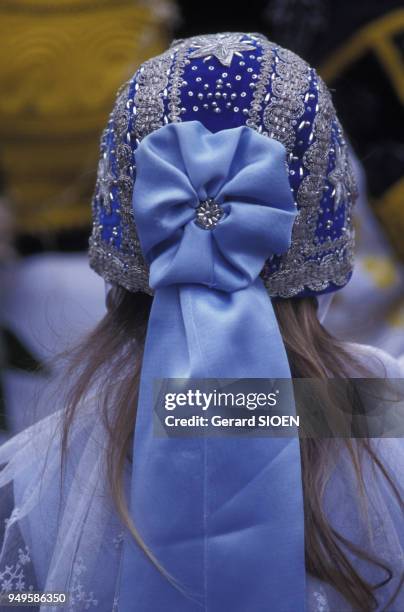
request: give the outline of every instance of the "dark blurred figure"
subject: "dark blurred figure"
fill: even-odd
[[[248,2],[248,7],[233,2],[230,8],[228,3],[222,3],[212,0],[206,0],[199,6],[187,0],[178,0],[179,13],[180,17],[176,30],[176,35],[178,38],[207,33],[215,33],[221,31],[259,31],[267,35],[269,28],[266,16],[266,12],[268,5],[268,0],[252,0]]]
[[[320,72],[333,92],[333,98],[340,117],[355,150],[365,169],[371,205],[382,224],[398,256],[404,260],[404,145],[404,6],[402,0],[369,0],[358,2],[347,0],[269,0],[266,12],[270,33],[280,43],[303,55],[309,62],[319,67]]]

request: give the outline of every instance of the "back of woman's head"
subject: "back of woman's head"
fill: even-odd
[[[108,432],[106,456],[109,487],[119,514],[133,536],[151,557],[151,562],[158,563],[143,542],[131,518],[124,481],[125,470],[132,461],[132,447],[139,388],[140,372],[152,297],[143,293],[133,293],[118,287],[110,289],[107,298],[107,315],[70,357],[70,376],[74,381],[67,406],[65,425],[65,449],[68,447],[69,429],[83,398],[96,388],[100,411]],[[369,584],[355,569],[350,560],[351,554],[378,567],[386,581],[392,573],[383,560],[373,556],[343,538],[328,520],[324,507],[324,492],[343,448],[347,451],[356,476],[358,490],[365,488],[362,472],[363,455],[368,456],[383,473],[388,483],[394,485],[367,440],[343,441],[305,438],[300,440],[305,511],[305,542],[306,566],[309,572],[337,589],[356,610],[368,611],[376,605],[376,585]],[[318,320],[316,299],[307,297],[275,301],[275,309],[287,351],[292,374],[297,378],[347,378],[354,367],[366,377],[366,372],[342,343],[330,335]]]
[[[99,170],[93,205],[94,224],[90,244],[90,266],[112,285],[107,298],[108,313],[73,356],[71,373],[78,372],[66,411],[64,447],[67,451],[70,428],[81,400],[94,386],[108,436],[106,455],[109,483],[118,511],[133,537],[160,571],[166,572],[142,538],[129,508],[124,481],[125,470],[133,461],[142,475],[156,474],[151,440],[149,394],[151,378],[181,378],[184,372],[200,378],[345,378],[361,368],[346,348],[323,328],[317,316],[317,296],[343,288],[352,275],[354,234],[350,212],[356,195],[344,137],[327,88],[314,70],[298,57],[258,34],[226,33],[175,41],[167,52],[144,63],[120,91],[102,140]],[[389,580],[389,568],[337,532],[330,523],[323,507],[323,494],[340,450],[348,452],[360,490],[364,489],[361,458],[365,453],[391,482],[368,442],[301,439],[290,461],[279,466],[279,479],[288,469],[299,477],[294,498],[281,512],[297,517],[293,546],[304,547],[307,571],[336,588],[356,610],[369,610],[376,604],[376,585],[369,584],[350,562],[351,554],[382,569]],[[300,534],[299,492],[303,488],[305,543]],[[138,412],[142,411],[142,428],[133,447]],[[265,448],[251,441],[253,452],[269,452],[270,439]],[[269,500],[274,482],[265,484]],[[166,452],[175,452],[176,445],[165,446]],[[231,472],[237,476],[237,455]],[[149,482],[145,495],[155,486]],[[228,338],[238,339],[228,347]],[[148,453],[142,453],[144,439]],[[293,538],[283,540],[288,547]]]

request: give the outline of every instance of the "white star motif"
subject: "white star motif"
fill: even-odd
[[[234,55],[241,57],[244,51],[251,51],[257,48],[248,42],[242,40],[242,36],[237,34],[223,34],[221,35],[208,35],[195,38],[192,42],[191,48],[197,48],[189,54],[189,59],[202,58],[209,59],[212,55],[220,61],[222,65],[230,67]]]

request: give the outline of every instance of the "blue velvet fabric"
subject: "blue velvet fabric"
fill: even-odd
[[[264,112],[270,103],[279,109],[279,119],[290,121],[285,129],[294,143],[288,154],[289,180],[295,200],[299,202],[299,195],[306,190],[321,191],[314,221],[306,241],[298,253],[299,261],[309,267],[312,261],[314,269],[320,260],[315,246],[327,246],[320,258],[331,260],[337,259],[350,222],[349,168],[340,166],[346,146],[341,128],[333,110],[321,118],[319,108],[325,105],[320,93],[321,78],[309,67],[296,69],[291,75],[290,93],[280,102],[278,75],[285,71],[284,50],[272,42],[273,59],[266,87],[265,103],[258,106],[258,131],[266,132]],[[181,109],[180,119],[183,123],[198,120],[212,132],[248,125],[264,54],[262,43],[252,35],[244,33],[242,40],[256,48],[253,52],[244,52],[241,57],[235,56],[230,66],[224,66],[214,58],[208,61],[206,57],[190,58],[190,52],[183,68],[182,84],[178,89],[178,105]],[[127,93],[121,103],[126,110],[124,115],[115,109],[101,142],[101,179],[96,190],[93,205],[95,224],[99,231],[97,242],[100,249],[111,255],[105,259],[116,259],[130,266],[133,259],[133,242],[125,240],[123,228],[128,224],[127,216],[122,214],[127,191],[136,181],[135,155],[139,142],[137,134],[139,122],[137,92],[144,76],[141,67],[128,84]],[[303,161],[311,158],[316,147],[315,126],[323,120],[331,126],[325,153],[326,168],[310,168]],[[351,277],[350,271],[346,270],[336,285],[332,273],[328,283],[315,282],[315,275],[310,285],[292,295],[309,296],[338,291]],[[172,94],[168,88],[161,95],[161,121],[171,121]],[[292,97],[296,87],[296,74],[302,69],[307,81],[304,91]],[[271,274],[279,271],[282,259],[275,255],[268,265],[268,270]],[[121,274],[117,272],[114,279],[109,271],[108,280],[126,286]],[[169,70],[170,75],[176,69],[175,50],[173,48],[173,60]],[[329,178],[336,169],[339,179],[333,183]],[[105,275],[105,269],[100,265],[93,266],[100,274]],[[293,111],[301,106],[301,114],[293,120]],[[219,112],[214,112],[210,100],[216,100]],[[123,175],[122,157],[128,157]],[[270,291],[271,297],[286,297],[275,293]],[[131,149],[131,154],[121,152],[126,148]],[[321,184],[317,182],[319,172],[322,177]]]
[[[285,149],[281,144],[244,126],[212,133],[198,122],[167,125],[146,137],[136,151],[137,177],[133,198],[136,221],[143,253],[150,266],[150,282],[155,292],[145,346],[135,435],[131,496],[132,518],[144,541],[169,577],[159,571],[130,537],[125,541],[119,610],[149,612],[193,612],[300,611],[305,609],[304,529],[299,444],[297,437],[283,438],[196,437],[176,438],[156,437],[153,430],[153,380],[160,378],[291,378],[286,353],[269,296],[259,276],[264,261],[273,254],[283,252],[289,247],[296,210],[287,175]],[[208,197],[214,198],[225,213],[213,229],[204,229],[195,224],[195,208]]]

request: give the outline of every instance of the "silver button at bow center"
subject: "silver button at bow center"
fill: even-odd
[[[196,210],[196,217],[195,221],[197,225],[203,229],[213,229],[217,224],[223,216],[224,212],[223,210],[217,202],[211,198],[207,199],[207,200],[200,202]]]

